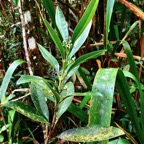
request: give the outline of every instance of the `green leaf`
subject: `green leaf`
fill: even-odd
[[[42,78],[38,76],[24,75],[22,75],[18,80],[16,84],[18,85],[31,82],[34,81],[38,81],[42,80]]]
[[[64,132],[60,135],[59,134],[58,138],[63,139],[68,141],[81,142],[87,142],[100,141],[109,139],[117,137],[124,134],[123,131],[117,128],[113,127],[103,127],[99,125],[94,125],[94,126],[78,128],[68,130]]]
[[[44,22],[48,30],[51,37],[58,49],[62,57],[63,60],[65,57],[65,53],[62,43],[54,30],[50,25],[47,20],[44,19]]]
[[[4,136],[2,135],[0,135],[0,142],[3,142],[4,140]]]
[[[66,98],[61,102],[60,103],[58,106],[58,111],[56,113],[56,123],[58,120],[62,115],[68,108],[72,102],[73,96],[71,96]]]
[[[0,134],[1,133],[7,130],[10,125],[11,124],[7,124],[3,126],[2,126],[0,130]]]
[[[141,115],[140,119],[142,127],[142,133],[144,133],[144,95],[143,97],[144,93],[141,89],[140,82],[137,69],[133,56],[131,49],[127,41],[122,41],[122,43],[124,47],[125,53],[127,54],[127,58],[130,65],[130,69],[133,75],[136,77],[138,86],[139,86],[139,93],[141,101],[140,99],[140,105]]]
[[[55,56],[51,56],[53,55],[47,51],[44,47],[39,44],[38,45],[39,49],[43,57],[55,68],[58,73],[59,71],[59,65],[58,61],[53,57]]]
[[[56,113],[56,121],[58,121],[58,120],[65,111],[67,110],[71,103],[73,99],[72,93],[73,95],[74,91],[74,86],[72,82],[69,82],[66,84],[65,85],[62,92],[61,93],[61,97],[65,97],[64,98],[58,105],[58,109]]]
[[[19,1],[20,0],[13,0],[13,3],[17,6]]]
[[[91,52],[82,56],[77,59],[76,60],[71,66],[68,71],[69,72],[70,71],[77,66],[84,62],[85,62],[90,59],[95,58],[96,58],[106,51],[107,50],[99,50],[97,51]]]
[[[9,133],[7,134],[9,134],[9,138],[11,138],[13,133],[14,133],[13,130],[13,126],[15,115],[16,114],[15,110],[9,110],[8,113],[8,123],[10,124],[8,129]]]
[[[85,41],[88,36],[92,23],[92,21],[90,21],[82,33],[75,42],[73,47],[68,57],[69,57],[70,60],[73,56],[79,49]]]
[[[45,100],[45,96],[44,98],[45,92],[46,91],[42,91],[44,90],[40,87],[40,85],[34,82],[31,82],[30,90],[31,94],[31,97],[34,104],[37,110],[47,118],[48,121],[49,119],[49,113],[46,101]]]
[[[16,101],[10,101],[12,102],[3,103],[2,106],[11,108],[25,116],[35,121],[39,122],[48,123],[47,119],[37,111],[37,110],[30,106],[24,104],[24,103]]]
[[[68,111],[78,118],[82,121],[86,123],[87,123],[88,119],[88,115],[81,109],[77,106],[72,103],[71,104],[68,109]]]
[[[53,94],[50,88],[48,87],[46,82],[44,81],[47,81],[42,78],[37,76],[24,75],[22,76],[21,76],[19,80],[18,79],[17,84],[22,84],[26,83],[33,82],[37,83],[42,90],[43,92],[43,96],[44,96],[53,102],[55,102],[55,100],[53,96]]]
[[[56,29],[55,16],[55,12],[54,5],[52,0],[43,0],[43,3],[51,19],[53,24],[54,24],[54,25]]]
[[[115,1],[116,0],[107,0],[107,4],[106,13],[106,42],[108,40],[108,36],[110,25],[112,14]]]
[[[99,0],[91,0],[91,1],[88,6],[82,17],[76,27],[73,34],[72,39],[72,40],[73,45],[78,38],[83,32],[93,17],[97,8]]]
[[[69,82],[65,84],[62,91],[60,95],[61,97],[65,97],[70,96],[74,94],[74,86],[72,82]]]
[[[89,125],[97,125],[106,126],[106,127],[110,126],[111,116],[112,107],[114,91],[115,84],[116,78],[117,73],[118,69],[114,69],[111,68],[107,69],[99,69],[96,75],[94,80],[92,89],[93,95],[91,97],[90,111],[89,118]]]
[[[47,85],[55,97],[56,102],[58,103],[60,100],[60,96],[54,88],[46,81],[45,81]]]
[[[127,41],[122,41],[122,45],[124,46],[124,50],[127,55],[127,58],[130,65],[130,69],[134,76],[139,80],[138,73],[135,62],[133,56],[131,49]]]
[[[125,40],[128,36],[134,29],[138,24],[140,21],[135,21],[131,26],[128,31],[125,35],[121,41],[121,42],[125,41]]]
[[[63,81],[63,83],[66,83],[69,78],[73,76],[76,72],[78,70],[79,66],[78,66],[74,68],[66,75],[66,76]],[[68,69],[69,69],[69,68],[68,67]]]
[[[116,87],[117,85],[118,90],[123,101],[126,107],[128,113],[131,119],[132,123],[135,128],[137,134],[141,143],[144,143],[144,139],[141,129],[139,122],[139,120],[136,110],[134,102],[132,97],[129,91],[129,87],[126,79],[122,71],[120,70],[119,69],[117,76]]]
[[[55,18],[56,24],[57,26],[63,39],[64,40],[68,41],[69,37],[68,30],[68,23],[66,21],[62,11],[61,10],[57,5]]]
[[[113,140],[108,143],[109,144],[132,144],[126,139],[115,139],[117,140]]]
[[[6,91],[9,83],[12,76],[12,75],[17,67],[19,65],[25,62],[22,60],[17,60],[13,62],[8,69],[3,80],[2,84],[0,88],[0,100],[3,100],[1,99],[5,97],[5,95]]]

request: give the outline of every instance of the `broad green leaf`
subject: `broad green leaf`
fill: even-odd
[[[73,96],[69,96],[71,97],[68,97],[63,100],[61,100],[63,101],[59,103],[61,104],[58,105],[58,111],[56,113],[56,123],[58,120],[62,115],[68,108],[72,102]]]
[[[72,93],[73,95],[74,91],[74,86],[72,82],[69,82],[66,84],[65,85],[62,92],[61,93],[61,97],[65,97],[64,98],[58,105],[58,109],[56,113],[56,121],[58,121],[58,120],[65,111],[67,110],[71,103],[73,99]]]
[[[122,138],[114,140],[113,140],[108,143],[109,144],[132,144],[126,139],[120,139]]]
[[[93,17],[97,8],[99,0],[91,0],[87,8],[79,22],[74,30],[74,32],[72,38],[72,42],[74,45],[75,42],[78,38],[83,32]]]
[[[107,104],[110,99],[106,99],[108,100],[106,101],[104,106],[103,104],[105,94],[106,95],[109,94],[113,91],[113,87],[109,86],[106,86],[106,84],[110,84],[114,83],[114,82],[116,78],[116,85],[124,103],[127,109],[127,111],[131,119],[133,126],[134,126],[137,133],[139,137],[140,142],[143,143],[144,141],[144,139],[142,135],[142,131],[140,125],[138,116],[136,110],[134,102],[132,97],[129,91],[129,87],[125,77],[122,71],[118,69],[103,69],[102,71],[100,70],[98,71],[97,78],[95,78],[100,80],[97,83],[97,85],[93,86],[93,89],[95,89],[100,92],[99,96],[96,100],[96,96],[94,97],[93,95],[94,100],[93,98],[92,104],[95,100],[95,102],[99,101],[100,103],[99,107],[95,107],[95,109],[97,109],[101,110],[99,114],[101,114],[105,111],[102,111],[105,106],[109,108],[109,104]],[[97,124],[101,124],[101,122],[106,125],[108,125],[109,121],[106,117],[109,115],[106,111],[105,118],[105,119],[102,118],[104,117],[94,117],[94,114],[92,119],[93,123],[91,124],[94,124],[94,119],[98,122],[100,122]],[[106,119],[108,120],[108,122],[104,120]],[[110,72],[107,71],[111,70],[110,71]],[[100,74],[101,76],[101,77],[99,76]],[[103,101],[100,100],[102,100],[103,98]],[[99,84],[100,83],[102,84]]]
[[[66,21],[62,11],[61,10],[57,5],[55,17],[56,24],[58,28],[63,39],[64,40],[68,41],[69,37],[68,30],[68,23]]]
[[[17,60],[13,62],[8,69],[3,80],[2,84],[0,88],[0,100],[3,100],[1,99],[5,97],[5,95],[6,91],[9,83],[12,76],[12,75],[17,67],[19,65],[25,62],[22,60]]]
[[[9,102],[2,104],[2,106],[11,108],[25,116],[35,121],[39,122],[48,123],[47,119],[42,115],[34,108],[30,106],[24,104],[24,103],[17,101],[13,101]]]
[[[47,84],[43,78],[36,76],[24,75],[22,76],[21,76],[17,82],[18,85],[21,84],[32,82],[33,82],[37,83],[42,90],[45,97],[47,98],[53,102],[55,102],[55,98],[54,100],[53,94],[49,87],[48,88]]]
[[[54,5],[52,0],[43,0],[43,3],[51,19],[53,24],[54,24],[54,25],[56,29],[55,16],[55,12]]]
[[[31,82],[30,90],[31,94],[31,97],[34,104],[37,110],[38,111],[42,114],[47,118],[48,121],[49,119],[49,113],[46,101],[45,100],[45,95],[44,97],[45,93],[41,87],[35,82]]]
[[[88,36],[92,23],[92,21],[90,21],[82,33],[75,42],[73,47],[68,57],[69,57],[70,60],[73,56],[79,49],[85,41]]]
[[[70,71],[77,66],[84,62],[85,62],[90,59],[95,58],[96,58],[105,52],[107,50],[99,50],[97,51],[91,52],[82,56],[77,59],[76,60],[71,66],[68,71],[69,72]]]
[[[81,142],[87,142],[100,141],[109,139],[117,137],[124,134],[123,131],[117,128],[113,127],[103,127],[99,125],[95,125],[93,126],[86,127],[71,129],[66,131],[59,135],[58,138],[63,139],[68,141]]]
[[[59,71],[59,65],[58,61],[53,57],[55,56],[51,56],[53,55],[47,51],[44,47],[39,44],[38,45],[39,49],[43,57],[55,68],[58,73]]]
[[[88,122],[88,115],[81,109],[77,106],[72,103],[71,104],[68,108],[68,111],[78,118],[82,121],[86,123]]]
[[[115,70],[111,68],[107,68],[109,69],[99,69],[97,73],[96,74],[93,84],[92,90],[93,94],[91,97],[90,111],[89,118],[89,125],[99,125],[107,127],[110,126],[111,116],[112,107],[114,91],[115,84],[117,72],[117,69]]]
[[[62,43],[54,30],[50,25],[48,21],[44,19],[44,22],[48,30],[51,37],[58,49],[62,57],[63,60],[65,57],[65,53]]]

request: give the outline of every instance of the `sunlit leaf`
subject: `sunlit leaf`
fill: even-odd
[[[81,142],[87,142],[100,141],[109,139],[114,138],[116,137],[124,134],[123,131],[117,128],[113,127],[103,127],[99,125],[94,125],[94,126],[78,128],[68,130],[64,132],[60,135],[59,134],[58,138],[63,139],[68,141]]]
[[[66,21],[62,11],[61,10],[57,5],[56,11],[55,18],[55,19],[57,26],[63,39],[64,40],[68,41],[69,37],[68,30],[68,23]]]
[[[36,76],[24,75],[22,76],[18,79],[17,84],[21,84],[33,82],[38,83],[36,84],[40,87],[38,88],[41,88],[43,92],[43,96],[44,96],[53,102],[55,102],[55,100],[53,96],[53,94],[49,87],[48,87],[46,82],[43,78]]]
[[[9,83],[12,76],[12,75],[17,67],[19,65],[25,62],[22,60],[17,60],[13,62],[8,69],[3,80],[2,84],[0,88],[0,100],[5,97],[5,94]]]
[[[54,5],[52,0],[43,0],[43,3],[52,21],[55,27],[56,27],[55,18],[55,12]]]
[[[11,108],[25,116],[35,121],[39,122],[48,123],[47,119],[37,111],[37,110],[30,106],[26,105],[22,102],[16,101],[13,101],[9,102],[2,104],[2,106]]]
[[[75,42],[73,47],[68,57],[69,57],[70,60],[73,56],[79,49],[85,41],[88,36],[92,23],[92,21],[89,22],[89,23],[82,33]]]
[[[65,53],[64,49],[62,45],[62,43],[54,30],[50,25],[48,21],[44,19],[44,22],[48,30],[51,37],[58,49],[63,59],[65,58]]]
[[[62,92],[61,93],[61,97],[66,97],[59,103],[57,112],[56,113],[56,121],[60,118],[63,113],[67,110],[71,103],[73,98],[72,94],[74,93],[74,86],[72,82],[69,82],[66,84],[65,85]]]
[[[43,57],[57,70],[58,73],[59,71],[59,65],[58,61],[53,57],[55,56],[51,56],[53,55],[47,51],[44,47],[39,44],[38,45],[39,49]]]
[[[94,58],[96,58],[106,51],[107,50],[100,50],[92,52],[91,52],[82,56],[75,60],[75,61],[71,66],[68,71],[70,71],[74,68],[82,63],[87,61],[88,60]]]
[[[49,119],[49,113],[46,101],[45,100],[45,95],[44,97],[45,93],[43,90],[37,83],[33,82],[32,82],[30,87],[31,95],[32,100],[37,110],[38,111],[42,114],[47,118],[48,121]]]
[[[97,8],[99,1],[100,0],[91,0],[87,8],[79,22],[74,30],[74,32],[72,38],[72,42],[74,45],[75,42],[78,38],[83,32],[93,17]]]

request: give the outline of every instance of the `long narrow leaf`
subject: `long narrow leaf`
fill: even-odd
[[[58,61],[53,57],[55,56],[51,56],[53,55],[47,51],[44,47],[39,44],[38,45],[38,46],[43,57],[55,68],[58,73],[59,71],[59,66],[60,68]]]
[[[127,58],[130,65],[130,69],[134,76],[138,79],[139,79],[138,74],[138,73],[135,62],[133,56],[131,49],[127,41],[122,41],[122,43],[124,47],[125,53],[127,54]]]
[[[40,77],[36,76],[24,75],[20,77],[17,82],[17,85],[21,84],[34,82],[37,83],[37,84],[39,87],[43,92],[43,96],[44,96],[53,102],[55,102],[55,100],[53,96],[53,94],[49,87],[47,85],[44,79]]]
[[[48,30],[51,37],[58,49],[62,57],[63,60],[65,57],[65,53],[64,49],[62,45],[62,43],[54,30],[50,25],[47,20],[44,19],[44,22]]]
[[[83,32],[78,38],[75,42],[73,47],[68,57],[70,58],[68,59],[71,59],[75,53],[76,53],[85,41],[88,36],[92,23],[92,21],[90,21],[86,28],[85,28]]]
[[[86,10],[81,19],[77,25],[74,31],[72,38],[72,42],[74,45],[75,42],[78,38],[83,32],[94,15],[98,5],[99,1],[100,0],[91,0],[91,1],[88,6]]]
[[[114,138],[116,137],[124,134],[123,131],[117,128],[113,127],[103,127],[99,125],[96,125],[92,126],[86,127],[71,129],[64,132],[60,135],[59,134],[58,138],[63,139],[68,141],[81,142],[87,142],[100,141],[109,139]]]
[[[58,109],[56,113],[56,121],[58,121],[58,120],[66,110],[67,110],[71,103],[73,99],[73,96],[69,96],[71,97],[68,96],[74,94],[74,86],[72,82],[69,82],[65,84],[63,89],[61,93],[61,97],[65,97],[58,105]]]
[[[82,56],[77,59],[76,60],[71,66],[68,71],[70,71],[74,68],[82,63],[87,61],[88,60],[94,58],[96,58],[105,52],[107,50],[100,50],[92,52],[91,52]]]
[[[24,103],[16,101],[10,101],[12,102],[8,102],[4,104],[2,104],[2,106],[11,108],[27,117],[35,121],[46,123],[48,123],[47,119],[42,115],[40,114],[39,113],[37,110],[30,106],[24,104]]]
[[[63,39],[64,40],[68,41],[69,37],[68,32],[68,23],[67,23],[63,14],[63,13],[59,7],[57,7],[56,10],[55,20],[58,28]]]
[[[0,88],[0,99],[1,101],[3,97],[4,99],[6,91],[11,78],[13,73],[17,67],[19,65],[25,62],[22,60],[17,60],[13,62],[8,69],[4,78],[2,84]]]
[[[112,14],[115,1],[116,0],[107,0],[107,4],[106,13],[106,41],[107,43],[108,37],[108,36],[110,25]],[[107,45],[108,44],[106,44],[106,45]]]
[[[73,115],[77,117],[82,121],[86,123],[87,123],[88,119],[88,115],[82,110],[77,106],[72,103],[71,104],[68,109],[69,112],[73,114]]]
[[[141,128],[139,124],[137,113],[135,107],[133,99],[129,91],[129,88],[125,77],[124,76],[123,72],[120,70],[119,69],[117,76],[116,87],[117,85],[118,90],[127,109],[128,113],[130,116],[132,122],[134,126],[139,137],[140,142],[143,143],[144,143],[144,139],[143,134],[141,130]]]
[[[54,25],[56,29],[55,16],[55,12],[54,5],[52,1],[53,0],[43,0],[43,3],[45,7],[48,12],[49,15],[51,19],[53,24],[54,24]]]
[[[45,93],[46,92],[42,90],[44,89],[40,89],[42,88],[35,82],[32,82],[30,87],[31,95],[32,100],[37,110],[38,111],[42,114],[47,118],[48,121],[49,119],[49,113],[46,101],[45,100],[45,96],[44,98]]]

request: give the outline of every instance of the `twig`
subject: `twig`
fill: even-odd
[[[126,7],[138,17],[140,17],[138,18],[144,21],[144,12],[141,10],[136,6],[132,3],[127,1],[128,0],[119,0],[119,2],[126,6]]]
[[[16,92],[29,92],[31,90],[28,88],[23,88],[21,89],[16,89],[12,91],[12,95],[13,94]]]
[[[100,43],[91,44],[88,46],[93,47],[100,46],[104,45],[104,42],[98,42]],[[109,43],[114,44],[118,41],[109,41]],[[83,46],[81,47],[82,49],[86,47],[87,46]]]
[[[29,74],[32,75],[33,75],[32,68],[31,69],[31,64],[28,52],[28,49],[26,36],[25,21],[23,13],[22,8],[21,0],[19,0],[18,6],[19,6],[20,19],[21,19],[22,26],[22,30],[23,44],[25,53],[26,61],[28,66]]]
[[[127,58],[127,55],[124,53],[115,53],[115,56],[126,58]],[[143,57],[133,55],[133,58],[136,60],[140,60],[144,62],[144,58],[141,58]]]

